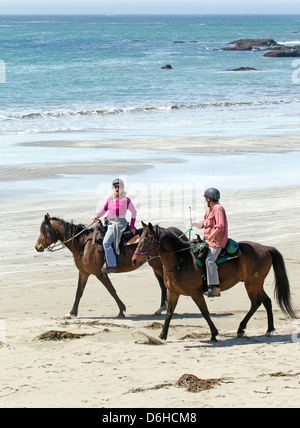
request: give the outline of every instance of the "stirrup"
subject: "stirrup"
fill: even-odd
[[[105,264],[102,268],[102,270],[101,268],[102,273],[106,274],[109,273],[115,273],[116,271],[116,266],[108,266]]]

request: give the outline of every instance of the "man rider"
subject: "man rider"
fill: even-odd
[[[203,193],[208,207],[203,219],[199,223],[195,222],[191,225],[201,229],[204,228],[204,238],[209,244],[208,254],[206,259],[207,281],[209,287],[208,294],[209,297],[216,297],[220,296],[220,287],[218,271],[218,267],[216,261],[221,251],[226,245],[228,238],[228,224],[225,209],[219,204],[220,194],[219,189],[213,188],[209,188]]]

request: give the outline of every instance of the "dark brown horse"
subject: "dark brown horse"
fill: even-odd
[[[183,241],[170,231],[157,226],[153,227],[151,223],[147,225],[143,223],[143,233],[133,258],[133,265],[138,266],[144,262],[146,255],[151,252],[151,249],[159,247],[159,255],[163,264],[164,276],[164,281],[167,288],[167,314],[160,338],[166,339],[170,322],[180,295],[191,296],[209,325],[211,332],[211,340],[215,340],[218,332],[210,317],[203,294],[203,284],[202,277],[203,269],[196,264],[192,249],[188,243]],[[271,299],[267,295],[263,288],[264,281],[272,265],[275,273],[275,297],[282,311],[293,318],[297,318],[291,303],[290,287],[283,258],[279,251],[272,247],[268,247],[254,242],[239,242],[239,246],[242,253],[240,257],[230,260],[219,265],[220,287],[222,291],[228,290],[240,281],[244,282],[251,304],[250,310],[240,324],[237,334],[241,338],[245,333],[246,326],[249,320],[262,303],[267,311],[268,323],[267,336],[274,332],[274,326]]]
[[[79,276],[77,290],[74,304],[69,314],[64,315],[67,318],[76,317],[78,313],[78,307],[88,279],[90,275],[94,275],[101,281],[115,300],[119,308],[119,313],[118,317],[124,317],[124,312],[127,310],[124,304],[117,295],[116,291],[107,275],[103,275],[101,271],[104,261],[104,251],[98,251],[92,241],[93,230],[86,230],[84,225],[76,225],[54,217],[52,219],[48,213],[42,222],[40,230],[40,235],[34,248],[39,252],[43,252],[46,249],[50,249],[52,245],[59,241],[62,242],[71,240],[64,245],[72,252],[76,266],[79,271]],[[138,244],[134,244],[123,248],[117,259],[117,272],[129,272],[138,268],[132,265],[131,259]],[[163,279],[163,271],[162,264],[159,257],[149,261],[149,262],[159,283],[161,290],[161,303],[160,307],[155,314],[158,315],[165,309],[166,297],[166,289]],[[182,232],[175,228],[171,229],[180,236]],[[71,238],[79,233],[81,234],[73,239]],[[157,252],[151,255],[157,254]]]

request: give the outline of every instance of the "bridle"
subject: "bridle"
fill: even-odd
[[[61,243],[57,243],[58,239],[59,241],[59,236],[57,232],[52,226],[50,222],[49,221],[50,228],[47,223],[46,231],[47,229],[46,237],[51,239],[53,241],[50,245],[46,245],[44,237],[44,233],[42,239],[40,239],[40,242],[43,248],[46,250],[50,251],[51,252],[59,250],[57,249],[53,249],[59,245],[61,245]],[[55,236],[52,235],[54,234]]]
[[[149,249],[149,248],[153,241],[154,235],[150,242],[148,246],[147,251],[141,252],[136,250],[134,253],[134,254],[142,256],[146,256],[146,261],[149,262],[153,259],[159,257],[159,255],[151,256],[151,252],[152,253],[155,251],[160,249],[161,247],[161,237],[159,232],[158,235],[158,243],[156,247],[150,250]]]
[[[50,235],[54,232],[56,236],[55,237],[55,242],[49,245],[45,245],[44,239],[40,240],[41,243],[44,249],[48,251],[53,252],[61,250],[66,246],[65,244],[71,241],[77,237],[91,227],[94,223],[94,220],[91,224],[78,233],[67,240],[63,240],[62,242],[57,242],[60,238],[57,232],[53,227],[49,221],[51,228],[47,228],[47,237],[51,238],[52,241],[53,239],[54,238]]]

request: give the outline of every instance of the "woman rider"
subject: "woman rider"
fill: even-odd
[[[104,206],[96,215],[93,220],[96,221],[108,211],[107,215],[108,221],[108,228],[103,241],[103,245],[106,258],[106,262],[102,269],[102,273],[109,273],[116,272],[116,258],[115,251],[118,255],[120,254],[119,245],[122,234],[128,226],[128,223],[126,219],[126,213],[128,209],[131,213],[131,221],[129,227],[133,234],[136,232],[135,225],[136,216],[137,212],[131,200],[126,196],[126,192],[124,190],[124,182],[120,179],[115,179],[112,184],[113,191],[111,196],[109,196]],[[114,243],[115,253],[112,246],[113,242]]]

